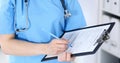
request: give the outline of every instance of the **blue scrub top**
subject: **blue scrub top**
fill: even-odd
[[[15,0],[0,0],[0,34],[11,34],[16,33],[16,39],[23,40],[30,42],[37,43],[49,43],[53,38],[52,36],[45,32],[46,31],[52,33],[57,36],[60,37],[63,33],[63,31],[74,29],[78,28],[83,27],[86,25],[84,17],[80,6],[77,0],[65,0],[65,3],[67,8],[72,15],[72,16],[64,20],[64,10],[60,1],[61,0],[29,0],[28,11],[29,23],[30,27],[27,31],[23,32],[15,32],[14,23],[16,19],[16,24],[17,24],[16,28],[21,28],[25,27],[26,23],[26,18],[25,5],[24,0],[16,0],[16,3]],[[38,55],[36,56],[10,56],[10,63],[67,63],[65,62],[59,62],[56,60],[52,60],[44,62],[41,62],[41,59],[45,56],[43,55]],[[41,30],[44,29],[45,31]],[[15,12],[16,10],[16,14]],[[14,18],[15,16],[15,20]]]

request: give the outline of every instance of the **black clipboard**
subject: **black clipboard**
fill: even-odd
[[[104,26],[109,25],[109,27],[106,31],[105,29],[104,31],[96,42],[97,43],[98,43],[94,50],[89,52],[83,52],[72,54],[72,57],[82,56],[86,55],[95,54],[96,52],[104,42],[105,41],[110,38],[108,34],[110,33],[112,29],[115,24],[115,22],[110,22],[112,23],[107,23],[98,25],[90,26],[82,28],[75,29],[67,31],[66,31],[60,36],[62,37],[65,33],[69,32],[73,32],[74,31],[87,29],[92,28]],[[41,61],[44,62],[42,61],[54,60],[52,59],[57,59],[57,56],[50,57],[46,58],[47,56],[46,54]]]

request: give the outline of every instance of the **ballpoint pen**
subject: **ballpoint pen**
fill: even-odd
[[[49,34],[53,37],[57,39],[61,39],[60,38],[53,34],[44,30],[45,29],[42,29],[43,31]],[[68,47],[72,47],[71,43],[68,43]]]

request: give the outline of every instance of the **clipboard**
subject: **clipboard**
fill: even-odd
[[[64,33],[60,36],[66,39],[65,39],[72,40],[72,41],[69,42],[72,44],[72,43],[75,44],[75,46],[73,45],[73,47],[70,48],[69,47],[67,51],[72,53],[72,57],[77,57],[77,56],[91,55],[91,54],[95,54],[96,52],[105,41],[108,40],[110,37],[109,37],[109,34],[111,31],[113,27],[115,25],[115,22],[111,22],[111,23],[105,23],[106,24],[94,25],[94,26],[88,26],[88,27],[84,27],[84,28],[73,29],[74,30],[64,31]],[[93,33],[93,36],[95,36],[95,37],[93,37],[95,40],[93,40],[91,38],[87,38],[90,39],[90,40],[87,41],[91,41],[89,44],[88,43],[86,43],[85,44],[83,43],[84,46],[83,46],[83,49],[82,48],[78,48],[78,47],[81,47],[79,46],[80,44],[77,44],[79,40],[80,41],[79,38],[81,39],[81,38],[85,36],[83,36],[80,38],[80,36],[78,36],[83,34],[84,35],[83,33],[87,33],[88,35],[92,33],[88,33],[89,32],[91,31],[92,32],[92,31],[95,31],[96,32],[96,34],[95,33]],[[41,61],[42,63],[43,61],[53,60],[53,59],[57,59],[57,55],[52,55],[51,57],[50,55],[45,55]],[[93,47],[91,48],[92,49],[87,51],[87,49],[85,47],[87,47],[87,45],[86,44],[88,44],[89,48],[90,49],[90,47]],[[74,40],[71,39],[70,37],[73,37],[74,38]],[[78,50],[77,52],[73,50]],[[80,32],[84,32],[80,34]],[[76,47],[76,43],[78,46]],[[74,37],[72,36],[75,35]],[[95,31],[96,29],[97,31]],[[98,31],[100,31],[99,33]],[[96,37],[95,35],[97,35]],[[94,42],[93,44],[92,42]],[[85,48],[86,50],[84,50]],[[74,49],[77,48],[77,49]],[[97,32],[98,32],[98,33]],[[97,34],[98,34],[98,35]],[[92,40],[92,41],[91,40]],[[82,41],[81,41],[82,42]],[[91,45],[92,44],[92,45]],[[81,46],[82,47],[82,46]],[[81,51],[80,51],[81,50]]]

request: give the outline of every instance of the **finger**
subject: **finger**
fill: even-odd
[[[63,57],[63,61],[66,61],[67,59],[67,53],[65,51],[63,54],[64,59]]]
[[[74,61],[75,59],[75,57],[73,57],[72,56],[71,61]]]
[[[58,50],[56,54],[60,54],[66,51],[67,50]]]
[[[55,44],[62,45],[68,45],[68,43],[65,43],[61,42],[63,43],[58,42]]]
[[[68,40],[64,38],[62,38],[60,39],[65,41],[68,42]]]
[[[60,39],[57,43],[58,44],[68,44],[68,41]]]
[[[61,54],[58,56],[58,61],[62,61],[60,62],[66,61],[66,53],[65,52]]]
[[[64,40],[60,39],[53,39],[52,42],[56,44],[68,44],[68,42]]]
[[[57,45],[57,48],[60,49],[67,49],[68,47],[68,45]]]
[[[65,49],[58,49],[58,51],[62,51],[63,52],[67,50]]]
[[[67,45],[69,41],[63,38],[61,39],[63,42],[67,42]]]
[[[67,53],[67,61],[71,61],[71,54],[69,53]]]

